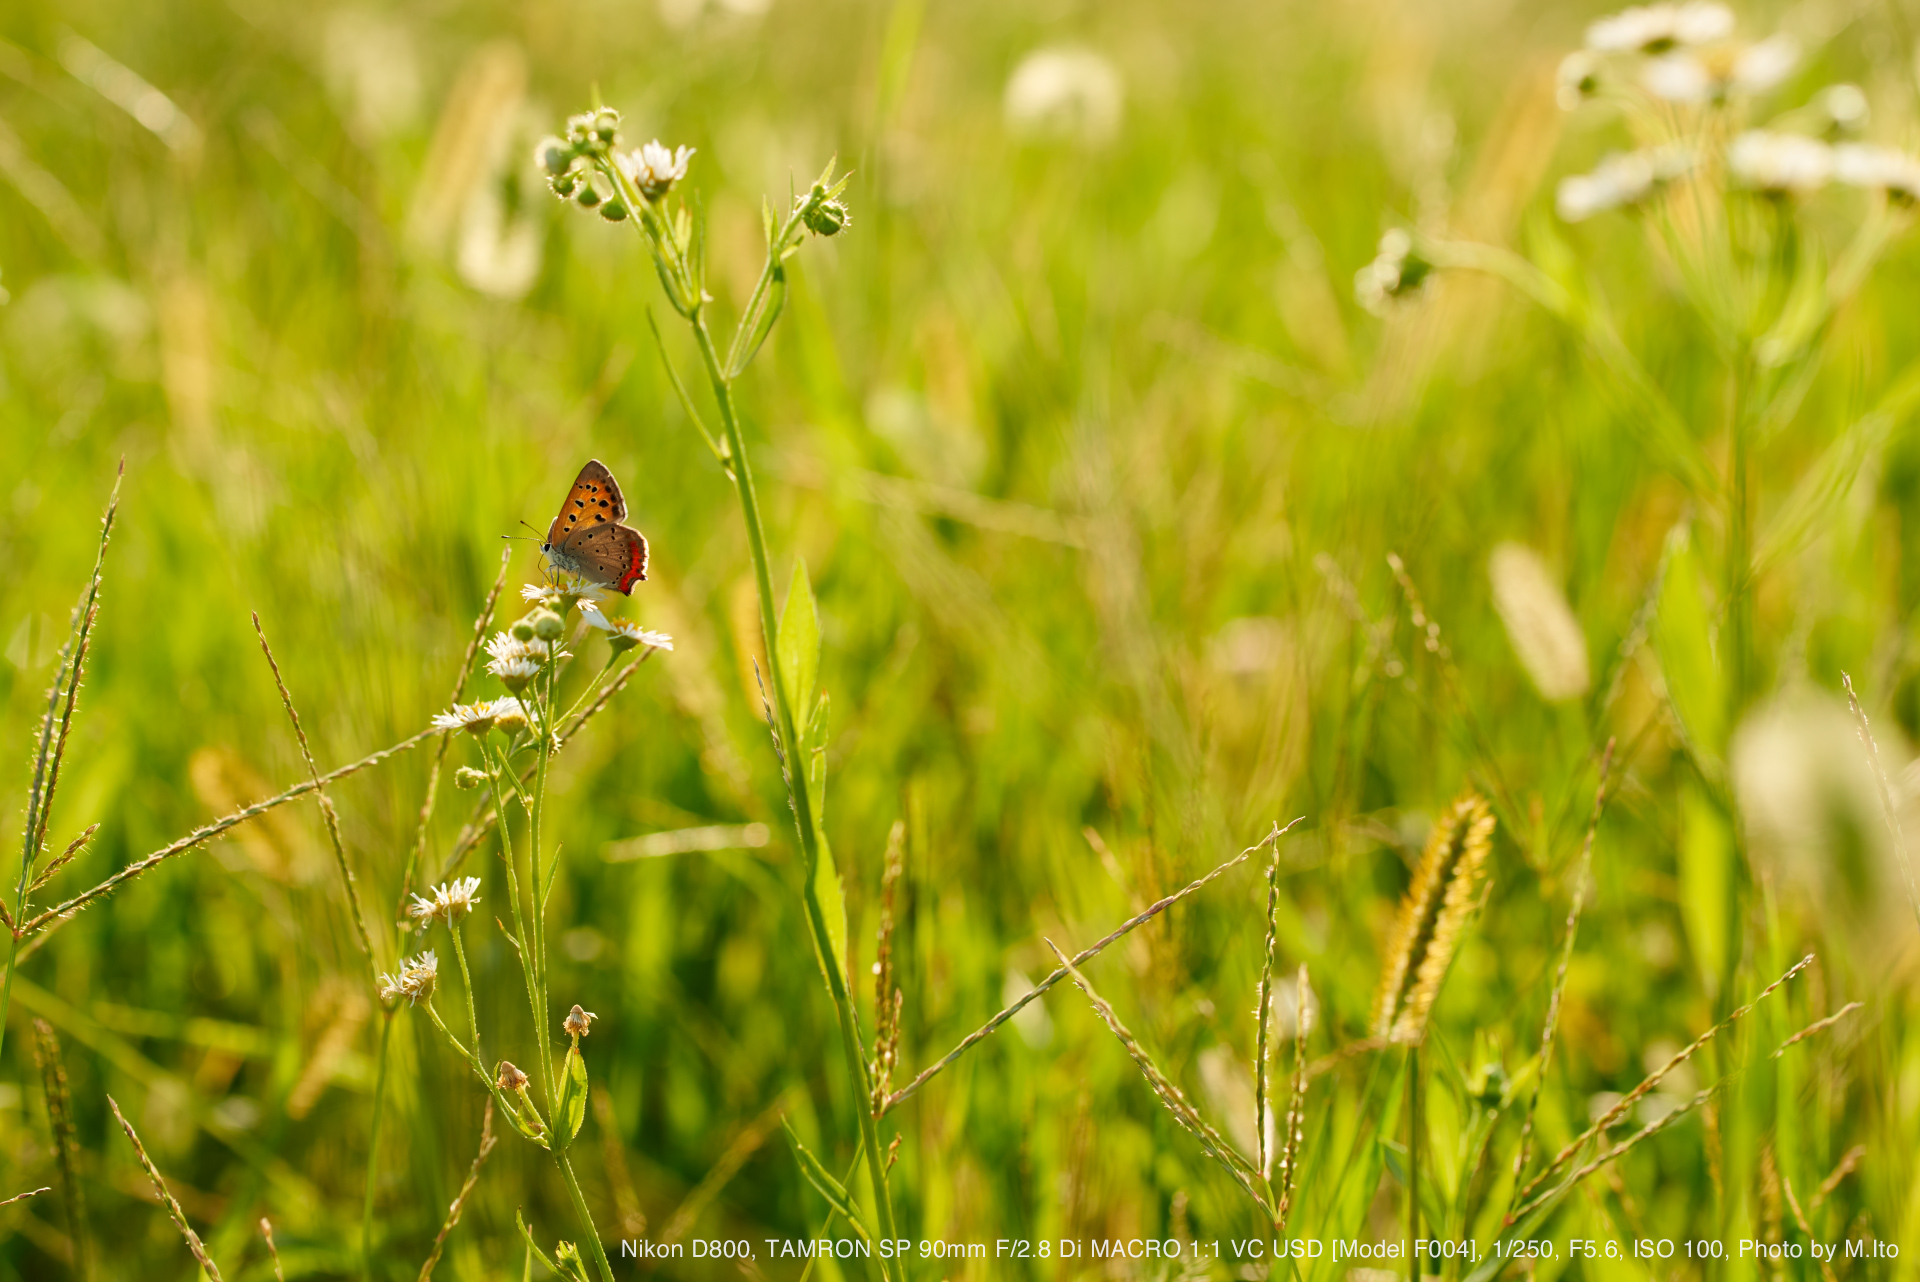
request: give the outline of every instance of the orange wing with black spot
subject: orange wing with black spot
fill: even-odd
[[[597,459],[588,461],[580,471],[547,534],[546,545],[559,546],[572,534],[595,525],[621,522],[628,513],[617,483],[609,470]]]

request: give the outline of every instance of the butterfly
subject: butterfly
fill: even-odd
[[[546,535],[541,551],[556,571],[573,574],[630,595],[635,582],[645,580],[648,555],[647,541],[638,531],[622,523],[628,512],[618,485],[608,468],[596,459],[584,464]]]

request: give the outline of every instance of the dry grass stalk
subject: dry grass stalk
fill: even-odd
[[[1808,954],[1760,992],[1757,996],[1706,1031],[1653,1072],[1564,1147],[1544,1169],[1515,1196],[1514,1202],[1524,1204],[1509,1214],[1508,1223],[1516,1221],[1538,1202],[1535,1191],[1591,1140],[1604,1133],[1669,1074],[1687,1061],[1718,1034],[1732,1026],[1813,962],[1815,956]],[[1656,1132],[1681,1115],[1707,1102],[1719,1088],[1717,1084],[1701,1091],[1692,1099],[1621,1146],[1588,1164],[1579,1174],[1584,1175],[1646,1136]],[[1789,1042],[1798,1041],[1803,1034],[1796,1034]]]
[[[51,1191],[51,1186],[44,1186],[39,1188],[25,1191],[0,1200],[0,1207],[11,1205],[46,1192]]]
[[[1271,1116],[1268,1043],[1272,1012],[1273,986],[1272,978],[1277,948],[1278,853],[1276,846],[1270,855],[1267,880],[1267,900],[1263,962],[1256,1009],[1255,1120],[1256,1164],[1262,1178],[1270,1178],[1272,1158]],[[1300,994],[1302,1005],[1304,1011],[1304,994]]]
[[[1278,842],[1279,838],[1303,820],[1296,818],[1283,828],[1277,825],[1261,842],[1240,852],[1189,884],[1150,905],[1089,947],[1074,955],[1071,965],[1078,967],[1139,926],[1242,863],[1258,851]],[[1069,965],[1062,964],[1032,989],[964,1038],[947,1055],[923,1071],[905,1086],[887,1098],[881,1116],[915,1093],[928,1081],[948,1067],[975,1044],[989,1035],[1069,974]]]
[[[458,1224],[468,1199],[476,1188],[484,1163],[497,1143],[497,1138],[493,1133],[494,1104],[490,1096],[486,1099],[479,1150],[461,1187],[451,1204],[418,1276],[418,1282],[428,1282],[443,1253],[445,1244],[451,1232]]]
[[[1290,1216],[1297,1179],[1301,1145],[1304,1139],[1304,1105],[1309,1083],[1305,1050],[1311,1030],[1312,1014],[1308,1002],[1310,976],[1304,963],[1299,967],[1295,989],[1297,1004],[1295,1031],[1295,1052],[1291,1095],[1286,1119],[1283,1146],[1280,1156],[1280,1173],[1275,1214],[1275,1232],[1283,1236]]]
[[[1495,820],[1486,801],[1471,791],[1452,804],[1434,826],[1389,940],[1387,959],[1375,1003],[1373,1034],[1394,1044],[1416,1045],[1423,1040],[1429,1015],[1466,925],[1475,911],[1490,849]]]
[[[459,833],[435,880],[448,880],[458,871],[467,855],[488,837],[499,818],[489,797],[476,803]],[[628,663],[600,692],[589,704],[563,723],[558,733],[560,746],[564,747],[592,718],[604,709],[655,651],[652,647],[641,647],[636,653],[638,657]],[[519,778],[523,787],[534,779],[534,766],[521,770]],[[428,731],[417,738],[424,738],[440,731]]]
[[[376,958],[363,913],[353,872],[345,851],[336,810],[326,792],[308,741],[300,722],[288,689],[265,636],[258,614],[254,611],[252,619],[260,645],[269,665],[315,789],[318,803],[341,876],[359,941],[368,964],[370,977],[376,969]]]
[[[1098,994],[1065,953],[1048,939],[1047,945],[1055,954],[1065,971],[1138,1066],[1151,1088],[1180,1125],[1194,1135],[1205,1151],[1227,1170],[1248,1194],[1269,1214],[1273,1211],[1267,1193],[1262,1187],[1257,1169],[1234,1149],[1231,1144],[1203,1119],[1195,1107],[1167,1076],[1118,1017],[1110,1004]]]
[[[109,1094],[107,1101],[116,1119],[129,1138],[154,1188],[183,1237],[190,1251],[212,1282],[222,1282],[222,1275],[208,1254],[200,1238],[188,1224],[181,1206],[168,1188],[164,1179],[148,1155],[135,1130],[127,1120],[114,1099]]]
[[[258,1225],[266,1245],[272,1266],[276,1282],[285,1282],[285,1276],[269,1218],[262,1217]]]
[[[406,911],[413,890],[414,878],[424,857],[431,818],[436,805],[439,782],[452,739],[453,731],[442,731],[430,766],[427,785],[417,825],[416,838],[405,867],[394,917],[395,923],[404,931],[411,925]],[[502,551],[500,569],[478,615],[457,676],[449,706],[459,705],[507,578],[511,556],[509,548]]]
[[[22,935],[32,935],[21,951],[20,960],[24,961],[44,944],[54,931],[79,911],[166,860],[196,848],[239,824],[316,790],[316,781],[309,780],[209,823],[136,862],[125,867],[88,890],[41,913],[20,927]],[[381,763],[440,732],[429,729],[322,776],[318,783],[331,783]]]
[[[895,983],[892,941],[896,925],[895,907],[898,884],[904,872],[905,821],[896,820],[890,831],[883,874],[882,903],[875,968],[875,1033],[870,1106],[877,1117],[884,1112],[898,1058],[904,996]]]
[[[72,1244],[72,1265],[74,1276],[84,1282],[90,1273],[87,1252],[86,1219],[78,1173],[78,1149],[68,1080],[58,1039],[51,1024],[37,1017],[33,1021],[36,1061],[41,1074],[56,1162],[57,1177],[63,1203],[68,1234]]]
[[[97,822],[89,826],[66,847],[61,854],[52,859],[34,878],[28,889],[29,895],[44,887],[60,870],[77,856],[97,833],[102,825]]]
[[[1616,740],[1609,738],[1601,758],[1598,784],[1575,876],[1560,958],[1543,1025],[1540,1052],[1533,1090],[1528,1100],[1512,1170],[1514,1186],[1518,1187],[1528,1161],[1538,1102],[1551,1062],[1558,1019],[1585,899],[1597,826],[1604,809]],[[1506,1225],[1513,1223],[1510,1205]]]
[[[1849,1015],[1863,1008],[1863,1002],[1853,1001],[1848,1003],[1836,1012],[1809,1025],[1791,1037],[1773,1052],[1772,1058],[1778,1059],[1795,1044],[1830,1028]]]
[[[1810,1240],[1814,1239],[1813,1229],[1796,1196],[1790,1178],[1781,1175],[1781,1185],[1784,1198],[1798,1228]],[[1822,1257],[1819,1261],[1823,1279],[1827,1282],[1838,1282],[1835,1273],[1830,1263]]]
[[[1854,689],[1850,676],[1843,672],[1842,679],[1851,708],[1858,724],[1858,731],[1871,763],[1894,852],[1902,872],[1907,896],[1917,924],[1920,924],[1920,890],[1916,890],[1915,878],[1906,850],[1897,809],[1892,798],[1891,788],[1867,717]]]

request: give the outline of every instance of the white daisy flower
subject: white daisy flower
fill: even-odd
[[[437,917],[444,917],[451,926],[472,912],[478,899],[477,892],[481,883],[478,877],[465,877],[433,887],[432,899],[417,895],[408,910],[409,915],[425,923],[430,922]]]
[[[489,662],[488,671],[502,681],[509,690],[518,694],[540,673],[541,665],[528,657],[508,659],[495,659]]]
[[[1820,140],[1800,135],[1750,129],[1738,136],[1728,150],[1728,169],[1738,183],[1753,190],[1778,193],[1804,193],[1823,187],[1834,174],[1835,150]]]
[[[1661,184],[1686,173],[1695,162],[1692,153],[1684,147],[1668,146],[1606,156],[1591,173],[1563,178],[1556,192],[1556,210],[1566,222],[1577,222],[1601,213],[1633,204],[1645,199]]]
[[[521,700],[513,696],[506,696],[495,700],[487,706],[493,719],[493,724],[509,735],[527,729],[530,724],[529,715]]]
[[[657,202],[666,195],[677,182],[685,178],[694,149],[683,146],[671,150],[655,139],[628,153],[615,153],[615,160],[624,174],[634,183],[648,202]]]
[[[398,975],[383,974],[379,976],[379,989],[382,999],[391,1002],[405,996],[410,1004],[431,997],[437,978],[437,958],[431,950],[411,958],[403,960]]]
[[[502,631],[489,638],[485,648],[491,659],[496,662],[508,662],[524,659],[531,660],[537,664],[545,661],[549,653],[549,648],[546,643],[535,638],[526,640],[517,639],[510,632]]]
[[[531,603],[538,603],[552,607],[556,605],[560,598],[560,590],[556,585],[541,583],[537,584],[532,583],[521,586],[522,599]]]
[[[644,629],[629,621],[611,619],[597,609],[587,608],[582,611],[584,621],[591,627],[606,633],[616,654],[640,645],[671,652],[674,648],[672,639],[668,634]]]
[[[1586,48],[1602,53],[1659,53],[1678,45],[1699,46],[1726,39],[1734,30],[1734,15],[1727,6],[1707,0],[1694,0],[1679,4],[1666,3],[1632,7],[1594,22],[1586,31]]]
[[[432,726],[436,729],[447,731],[463,729],[477,736],[486,733],[495,723],[496,717],[491,703],[478,702],[465,705],[455,704],[450,711],[436,714],[432,719]]]
[[[1743,48],[1725,47],[1704,52],[1676,51],[1649,61],[1642,71],[1642,83],[1649,93],[1666,101],[1681,103],[1700,103],[1723,100],[1731,94],[1757,95],[1777,87],[1792,71],[1800,59],[1796,41],[1782,33]]]
[[[1920,158],[1894,148],[1873,144],[1847,143],[1833,148],[1833,176],[1836,181],[1850,186],[1883,190],[1898,198],[1913,200],[1920,197]]]

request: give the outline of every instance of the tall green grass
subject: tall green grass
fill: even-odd
[[[23,2],[0,14],[0,728],[17,747],[0,798],[25,823],[36,739],[119,459],[127,468],[46,851],[102,825],[45,894],[74,895],[212,820],[310,780],[248,616],[259,612],[321,776],[422,733],[454,687],[506,533],[542,522],[585,457],[611,465],[654,552],[629,614],[675,637],[556,757],[547,795],[560,841],[548,986],[592,1011],[592,1109],[570,1160],[605,1238],[839,1236],[834,1182],[869,1216],[871,1187],[848,1175],[880,1146],[902,1237],[1272,1237],[1274,1213],[1183,1127],[1076,986],[1062,980],[871,1125],[804,913],[802,851],[762,710],[763,598],[805,562],[832,711],[822,826],[845,888],[852,1009],[869,1032],[880,923],[901,1004],[895,1092],[1073,955],[1298,814],[1289,834],[1084,962],[1077,976],[1223,1143],[1277,1174],[1302,1081],[1291,1234],[1398,1237],[1417,1187],[1421,1223],[1480,1238],[1602,1151],[1593,1141],[1525,1190],[1583,1132],[1633,1149],[1536,1210],[1547,1238],[1915,1238],[1913,924],[1841,677],[1852,674],[1899,814],[1920,715],[1914,672],[1913,239],[1889,235],[1874,271],[1797,334],[1789,378],[1757,371],[1758,341],[1839,271],[1872,206],[1836,188],[1791,207],[1733,199],[1726,281],[1674,251],[1699,229],[1680,206],[1564,224],[1553,185],[1630,142],[1630,120],[1554,106],[1554,66],[1593,13],[1316,7],[841,4],[571,11],[477,4],[424,12]],[[110,1095],[227,1277],[271,1277],[263,1215],[287,1277],[358,1275],[366,1221],[375,1277],[520,1277],[519,1213],[549,1240],[578,1217],[550,1162],[512,1135],[478,1166],[485,1093],[424,1017],[380,1010],[322,815],[306,793],[145,871],[22,951],[0,1057],[0,1196],[51,1186],[0,1211],[5,1276],[191,1276],[195,1266],[107,1103]],[[747,307],[763,260],[759,208],[840,155],[855,222],[793,262],[780,326],[735,389],[771,560],[758,577],[732,485],[693,427],[646,330],[661,287],[640,236],[554,206],[526,154],[593,83],[635,134],[690,144],[717,316]],[[496,845],[461,837],[475,794],[445,788],[417,847],[433,744],[326,783],[380,970],[399,961],[392,905],[445,874],[454,851],[497,884]],[[1399,905],[1434,822],[1467,787],[1497,815],[1485,877],[1417,1051],[1375,1043],[1376,999]],[[1912,36],[1893,12],[1794,13],[1806,58],[1758,118],[1858,82],[1889,142],[1912,125]],[[1016,129],[1002,95],[1029,51],[1067,44],[1100,52],[1124,88],[1112,133]],[[1526,547],[1570,607],[1590,679],[1549,703],[1493,572],[1497,545]],[[466,937],[479,1026],[520,1029],[527,1013],[514,953],[483,913]],[[1376,319],[1348,283],[1395,226],[1442,270]],[[541,253],[519,298],[509,253],[474,254],[489,220],[525,220]],[[165,92],[180,116],[128,114],[89,46]],[[1081,1276],[1091,1265],[915,1264],[911,1276]],[[720,826],[719,848],[626,859],[639,835]],[[1564,1247],[1535,1276],[1643,1277],[1632,1261],[1569,1265]],[[1672,1062],[1811,953],[1815,962],[1695,1052]],[[1583,855],[1608,740],[1607,803]],[[1679,1276],[1759,1276],[1681,1260]],[[900,874],[881,894],[895,823]]]

